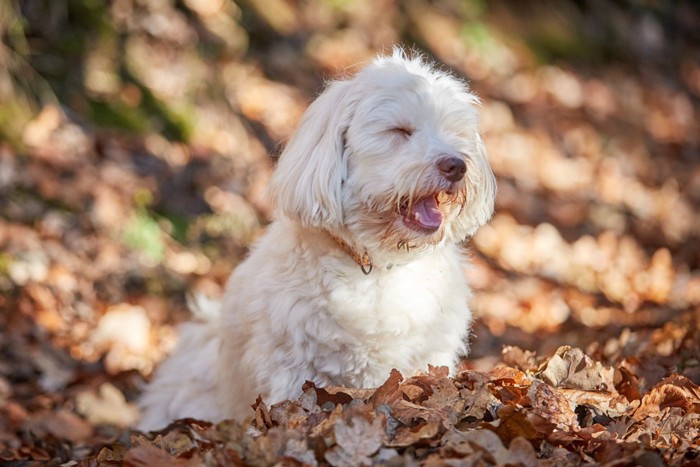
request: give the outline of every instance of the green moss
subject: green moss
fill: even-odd
[[[8,101],[0,104],[0,141],[5,141],[15,148],[21,148],[22,144],[22,130],[26,124],[32,117],[30,103],[19,101],[16,99],[11,99]]]
[[[175,240],[181,244],[185,244],[187,241],[187,235],[191,221],[185,216],[181,214],[172,212],[164,212],[158,214],[162,216],[162,220],[168,224],[168,234]]]
[[[472,48],[474,48],[483,52],[487,52],[493,49],[495,41],[493,35],[488,26],[481,22],[471,22],[464,25],[461,29],[460,34],[464,41]]]
[[[145,254],[149,259],[158,264],[164,259],[165,253],[165,245],[160,227],[158,221],[153,217],[143,208],[137,208],[128,222],[123,232],[122,237],[123,242],[128,246]]]
[[[137,84],[142,94],[142,109],[153,118],[157,119],[162,126],[162,132],[165,137],[169,139],[181,142],[188,142],[192,135],[194,127],[194,123],[190,117],[191,113],[180,110],[176,110],[170,107],[155,97],[149,89],[143,85]]]
[[[116,128],[139,134],[146,134],[151,130],[152,126],[147,115],[139,108],[130,107],[118,101],[104,102],[90,100],[90,120],[99,126]]]
[[[529,35],[526,40],[532,51],[541,63],[550,63],[557,60],[565,60],[594,62],[601,58],[604,51],[601,44],[597,44],[589,40],[582,34],[578,33],[573,29],[567,29],[563,27],[542,28],[542,29]]]

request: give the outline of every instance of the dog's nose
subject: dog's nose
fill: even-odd
[[[441,159],[437,162],[437,166],[441,174],[448,180],[452,182],[460,181],[464,176],[466,172],[466,164],[461,158],[453,157],[446,157]]]

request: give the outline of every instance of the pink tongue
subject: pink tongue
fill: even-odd
[[[442,222],[443,217],[436,200],[434,197],[426,197],[415,202],[410,213],[411,217],[420,225],[424,228],[430,230],[435,230],[439,228]]]

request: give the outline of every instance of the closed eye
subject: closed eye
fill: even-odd
[[[390,132],[396,134],[400,135],[406,138],[408,138],[413,135],[414,131],[414,129],[409,127],[403,126],[399,127],[397,127],[390,129]]]

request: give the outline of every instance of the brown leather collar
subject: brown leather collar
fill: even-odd
[[[352,258],[360,267],[363,273],[367,275],[371,273],[373,268],[373,264],[371,258],[366,250],[361,254],[360,254],[351,246],[346,242],[340,238],[330,233],[329,234],[330,236],[340,248]]]

